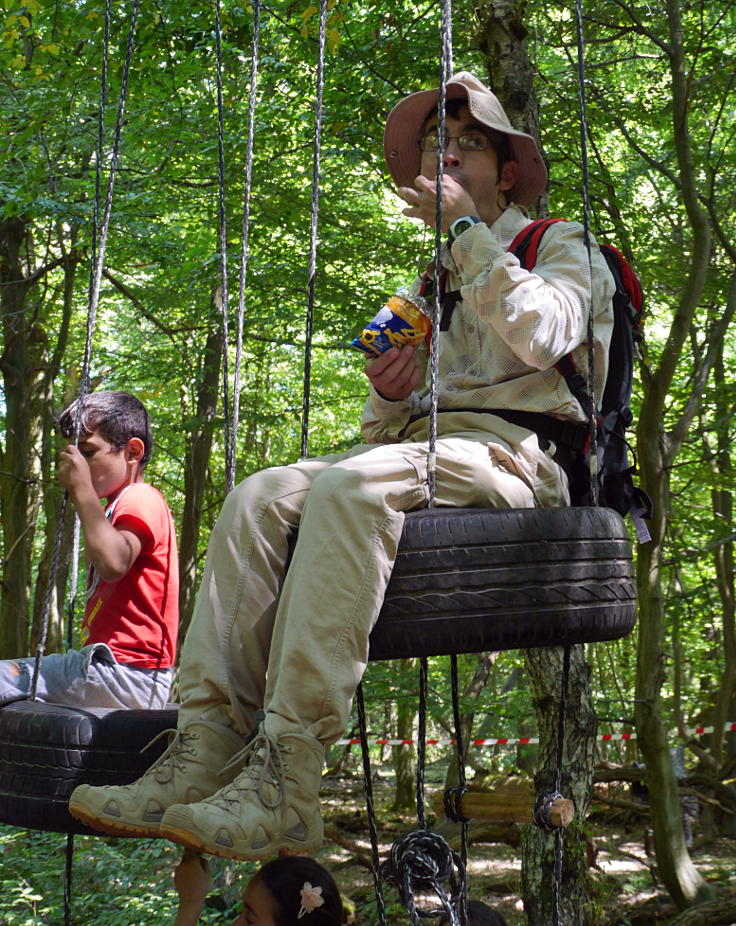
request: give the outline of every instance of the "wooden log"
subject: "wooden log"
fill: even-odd
[[[470,846],[481,843],[493,843],[506,845],[515,850],[519,850],[521,845],[521,830],[519,825],[515,823],[497,823],[489,821],[471,822],[468,828],[468,841]],[[461,826],[443,817],[432,827],[433,831],[444,838],[452,849],[459,852],[461,847]]]
[[[736,896],[730,896],[696,905],[682,912],[669,922],[669,926],[732,926],[736,920]]]
[[[534,795],[527,783],[514,781],[500,784],[491,789],[482,789],[470,787],[462,796],[460,802],[460,811],[464,817],[474,820],[481,820],[505,823],[532,823],[534,807],[536,802]],[[557,827],[567,827],[574,819],[574,806],[572,801],[564,798],[559,798],[551,803],[550,822]],[[434,809],[438,816],[444,816],[444,791],[435,794],[432,800]]]

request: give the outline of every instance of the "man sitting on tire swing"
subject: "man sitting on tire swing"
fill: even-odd
[[[164,756],[136,783],[122,787],[77,787],[69,804],[72,814],[100,831],[166,838],[193,849],[225,857],[263,859],[278,851],[305,852],[319,848],[324,837],[318,798],[325,748],[344,734],[354,693],[367,663],[369,634],[379,612],[400,539],[405,511],[428,505],[427,446],[429,395],[426,349],[393,348],[365,364],[371,388],[362,425],[366,443],[346,452],[268,469],[247,478],[228,497],[211,536],[203,580],[182,656],[179,728]],[[530,221],[525,210],[545,189],[547,173],[534,140],[511,126],[496,97],[471,75],[462,71],[447,83],[445,174],[441,192],[448,290],[459,289],[459,298],[440,336],[436,505],[464,507],[524,507],[568,505],[567,476],[534,434],[484,409],[515,409],[546,413],[579,423],[586,417],[553,363],[572,350],[583,373],[587,368],[586,336],[589,311],[594,311],[598,384],[605,380],[614,283],[595,245],[590,265],[580,224],[557,222],[543,237],[534,272],[524,271],[507,247]],[[434,226],[436,201],[437,89],[406,96],[389,115],[384,137],[388,167],[407,206],[404,213]],[[298,528],[298,538],[287,574],[288,537]]]

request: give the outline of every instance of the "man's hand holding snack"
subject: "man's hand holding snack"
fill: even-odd
[[[417,362],[415,349],[407,344],[400,348],[392,347],[376,358],[367,360],[365,366],[365,372],[373,386],[383,398],[393,400],[406,399],[414,390],[420,381],[422,373]]]

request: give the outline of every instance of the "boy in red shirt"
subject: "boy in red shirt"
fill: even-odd
[[[88,394],[82,401],[78,447],[71,443],[60,452],[58,476],[80,518],[89,570],[86,608],[81,633],[81,649],[42,657],[36,691],[37,699],[76,707],[161,708],[167,703],[176,651],[178,624],[178,561],[175,532],[171,513],[161,493],[143,481],[143,472],[150,457],[153,442],[147,412],[139,400],[125,392],[111,391]],[[0,704],[30,696],[35,659],[0,660]],[[59,429],[66,438],[73,438],[80,406],[77,400],[59,416]],[[104,510],[99,499],[108,501]]]

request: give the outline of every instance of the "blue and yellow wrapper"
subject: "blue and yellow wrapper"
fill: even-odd
[[[366,326],[360,335],[351,341],[351,345],[373,357],[379,356],[392,347],[400,347],[406,344],[416,347],[425,339],[431,327],[426,301],[420,296],[413,294],[408,289],[401,289],[391,297],[379,312]]]

